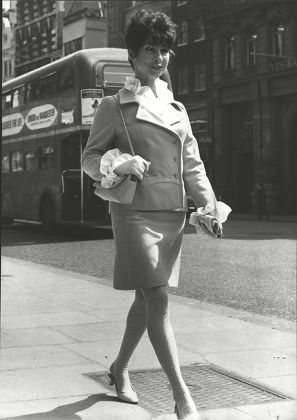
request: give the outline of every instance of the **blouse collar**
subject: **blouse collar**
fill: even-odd
[[[166,82],[159,79],[159,77],[156,81],[156,90],[158,98],[156,98],[151,88],[147,86],[141,86],[140,80],[133,76],[127,76],[125,83],[125,88],[133,93],[137,97],[140,99],[140,97],[144,98],[153,99],[157,99],[165,103],[169,103],[174,100],[172,92],[168,88]]]

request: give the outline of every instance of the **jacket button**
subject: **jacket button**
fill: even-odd
[[[177,178],[178,175],[175,173],[173,175],[174,178]]]
[[[179,158],[175,157],[172,159],[176,162],[179,160],[177,159]]]

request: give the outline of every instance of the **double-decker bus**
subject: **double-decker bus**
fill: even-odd
[[[117,92],[123,85],[126,76],[132,73],[126,50],[114,48],[99,48],[79,51],[4,83],[2,87],[2,218],[23,222],[41,223],[45,231],[50,231],[55,224],[95,222],[99,224],[107,224],[109,220],[107,203],[93,194],[93,182],[81,169],[81,154],[87,140],[96,109],[103,97]]]

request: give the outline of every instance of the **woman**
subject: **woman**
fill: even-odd
[[[110,203],[110,208],[115,245],[114,288],[135,290],[135,299],[128,314],[125,333],[117,358],[110,367],[111,384],[115,384],[118,397],[125,402],[138,403],[137,395],[129,380],[128,363],[138,343],[146,329],[158,359],[171,384],[177,417],[184,420],[199,420],[199,415],[189,391],[182,377],[174,335],[170,323],[168,300],[168,286],[178,287],[181,245],[187,207],[185,185],[198,207],[209,205],[214,210],[214,194],[199,154],[197,142],[192,133],[186,110],[182,104],[174,100],[172,92],[167,89],[167,84],[159,78],[166,71],[176,35],[175,26],[167,15],[143,9],[132,18],[126,34],[126,40],[130,62],[135,72],[135,77],[129,77],[117,96],[131,137],[136,156],[132,157],[116,101],[111,97],[105,97],[99,106],[82,159],[83,169],[87,174],[107,188],[120,177],[129,174],[135,175],[139,181],[132,204]]]

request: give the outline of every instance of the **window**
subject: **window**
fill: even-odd
[[[77,51],[82,50],[82,38],[78,38],[76,39],[71,41],[64,44],[64,54],[65,56]]]
[[[38,170],[38,155],[37,151],[33,150],[32,150],[25,153],[25,169],[28,171],[34,171]]]
[[[12,72],[12,61],[10,60],[4,60],[2,64],[2,70],[4,79],[5,78],[7,78],[13,75]]]
[[[23,153],[20,151],[16,151],[11,153],[11,168],[12,172],[18,172],[23,170]]]
[[[40,82],[40,98],[47,98],[47,97],[56,93],[56,72],[51,73],[51,74],[41,77]]]
[[[183,21],[178,27],[178,46],[185,45],[188,43],[188,26],[187,21]]]
[[[236,36],[232,35],[228,37],[226,41],[225,54],[225,70],[233,70],[235,67],[235,37]]]
[[[194,31],[194,39],[197,43],[197,41],[201,41],[205,39],[205,29],[204,22],[202,16],[196,16],[195,20]]]
[[[8,92],[4,92],[2,95],[2,111],[7,110],[5,109],[10,109],[11,107],[11,93],[10,91]]]
[[[36,79],[29,82],[28,81],[27,88],[27,100],[28,102],[33,101],[39,99],[40,91],[40,79]]]
[[[104,84],[105,82],[107,86],[112,85],[123,85],[125,81],[125,77],[133,75],[133,71],[131,67],[132,66],[126,66],[106,65],[103,69],[103,78]],[[96,85],[100,85],[100,80],[98,76],[100,76],[99,70],[100,68],[100,64],[96,69]],[[97,83],[99,80],[99,84]]]
[[[188,67],[186,64],[179,69],[178,78],[178,93],[182,94],[188,92]]]
[[[4,172],[5,173],[10,171],[10,163],[9,154],[4,154],[2,158],[2,172]]]
[[[201,63],[197,64],[196,62],[195,67],[195,90],[198,91],[205,90],[206,86],[206,68],[205,63]]]
[[[46,146],[48,147],[44,147],[40,148],[40,153],[39,157],[40,165],[40,169],[50,169],[54,168],[54,148],[51,146]]]
[[[280,57],[284,56],[284,43],[285,27],[283,23],[281,21],[275,28],[273,32],[273,55]]]
[[[248,35],[246,48],[247,54],[246,60],[246,64],[249,66],[256,64],[256,49],[257,37],[258,37],[256,33],[252,33]]]
[[[65,91],[74,87],[75,85],[75,80],[73,70],[71,67],[67,67],[60,69],[58,72],[58,92]]]
[[[25,89],[24,85],[18,87],[12,91],[12,108],[15,108],[24,104],[25,98]]]

